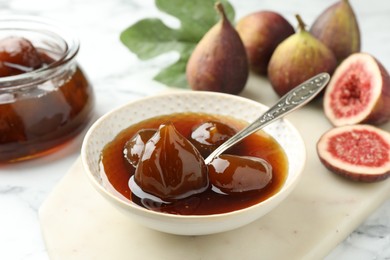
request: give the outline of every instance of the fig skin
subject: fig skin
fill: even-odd
[[[221,92],[232,94],[237,94],[241,92],[245,86],[249,75],[249,65],[244,46],[240,37],[227,18],[221,3],[217,3],[216,8],[221,16],[221,20],[208,31],[195,48],[187,64],[186,70],[186,74],[189,85],[194,90]]]
[[[358,125],[349,125],[332,128],[323,134],[317,143],[317,154],[322,164],[332,172],[350,180],[360,182],[376,182],[384,180],[390,177],[390,133],[371,125],[360,124]],[[353,151],[365,152],[367,154],[357,154]],[[374,155],[379,157],[379,161],[373,160]],[[347,157],[348,162],[339,157]],[[365,136],[361,136],[363,133]]]
[[[335,57],[331,50],[305,30],[305,25],[299,15],[295,15],[299,24],[299,28],[296,34],[290,36],[278,45],[271,57],[268,67],[268,77],[271,84],[276,93],[280,96],[282,96],[299,84],[322,72],[326,72],[331,75],[334,71],[337,65],[337,62]]]
[[[236,29],[240,36],[244,44],[251,69],[256,73],[266,76],[268,64],[273,52],[280,43],[290,35],[294,34],[295,30],[292,26],[283,16],[276,12],[270,11],[259,11],[248,15],[239,20],[236,26]]]
[[[355,13],[348,0],[340,0],[340,1],[330,6],[322,13],[318,17],[313,24],[310,30],[311,34],[322,42],[332,50],[335,55],[338,62],[339,63],[353,53],[360,52],[361,46],[361,39],[359,25]]]
[[[324,112],[329,121],[335,126],[358,124],[365,124],[380,125],[390,120],[390,75],[384,66],[375,58],[371,55],[366,53],[356,53],[351,55],[338,66],[334,74],[325,91],[323,102]],[[356,111],[353,116],[350,111]]]

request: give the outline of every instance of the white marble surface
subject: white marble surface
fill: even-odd
[[[98,1],[88,0],[33,0],[0,0],[0,15],[19,14],[39,15],[54,19],[72,28],[81,40],[81,49],[78,60],[93,83],[97,99],[96,115],[100,115],[130,100],[164,90],[164,86],[152,80],[153,76],[159,69],[175,59],[176,55],[165,55],[154,60],[141,62],[118,41],[120,32],[134,22],[144,17],[160,17],[172,25],[177,25],[175,20],[161,13],[156,9],[152,0],[102,0]],[[9,165],[0,165],[0,259],[48,259],[40,230],[37,213],[40,205],[78,157],[82,136],[81,135],[59,152],[36,160]],[[330,253],[327,259],[390,259],[390,200],[388,200],[342,243]],[[373,54],[388,68],[390,68],[390,1],[372,1],[350,0],[358,16],[362,34],[363,51]],[[276,0],[248,1],[230,0],[236,10],[236,16],[240,17],[255,10],[268,9],[278,11],[294,24],[294,14],[299,12],[308,24],[326,7],[335,1],[309,0]]]

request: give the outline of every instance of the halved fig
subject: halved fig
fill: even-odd
[[[378,125],[387,122],[390,118],[390,78],[389,74],[382,64],[370,54],[362,53],[357,53],[351,55],[343,61],[335,71],[329,84],[326,89],[324,97],[324,110],[326,117],[330,120],[333,125],[338,126],[364,123]]]
[[[373,182],[383,180],[390,176],[390,133],[371,125],[352,125],[348,126],[343,126],[332,128],[322,135],[317,144],[317,152],[320,160],[328,169],[337,174],[356,181],[367,182]]]

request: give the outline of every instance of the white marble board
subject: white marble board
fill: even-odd
[[[318,160],[315,149],[315,144],[322,133],[332,127],[323,115],[319,100],[287,117],[298,129],[304,138],[307,150],[308,158],[302,179],[296,189],[279,207],[264,217],[240,229],[215,235],[192,237],[170,235],[151,230],[134,223],[111,206],[97,193],[87,181],[80,160],[77,161],[43,204],[40,210],[40,221],[46,245],[50,258],[58,260],[99,259],[236,259],[322,259],[355,229],[380,205],[390,196],[390,180],[368,184],[355,183],[341,178],[329,172]],[[263,82],[253,77],[242,94],[256,100],[265,100],[268,106],[278,98],[268,89],[257,89]]]

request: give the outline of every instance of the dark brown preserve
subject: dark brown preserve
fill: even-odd
[[[185,215],[200,215],[224,213],[245,208],[264,200],[276,193],[281,187],[285,181],[288,167],[287,158],[281,146],[270,136],[264,132],[260,131],[248,137],[241,142],[230,149],[226,153],[235,155],[248,156],[252,156],[262,158],[271,164],[273,169],[272,175],[272,180],[264,189],[230,195],[218,193],[211,187],[202,193],[169,203],[158,202],[145,198],[140,198],[134,195],[130,190],[128,183],[130,177],[134,174],[135,169],[123,155],[123,150],[126,143],[129,140],[141,129],[156,129],[162,124],[169,122],[173,124],[178,132],[188,139],[190,139],[193,130],[202,123],[210,121],[220,122],[229,126],[237,131],[245,126],[246,123],[227,116],[193,113],[178,113],[176,114],[166,115],[153,118],[143,121],[124,130],[114,138],[114,140],[106,145],[102,152],[100,169],[107,189],[113,192],[120,198],[126,201],[131,201],[143,207],[153,210],[167,213]]]
[[[57,149],[66,141],[78,133],[87,122],[90,116],[93,105],[93,95],[91,86],[81,69],[75,64],[69,66],[65,64],[66,68],[60,69],[59,74],[55,75],[52,79],[43,78],[37,81],[36,85],[31,85],[24,89],[15,89],[15,91],[0,84],[0,162],[14,161],[28,159]],[[38,50],[39,56],[43,63],[43,67],[51,66],[57,60],[50,56],[43,50]]]

